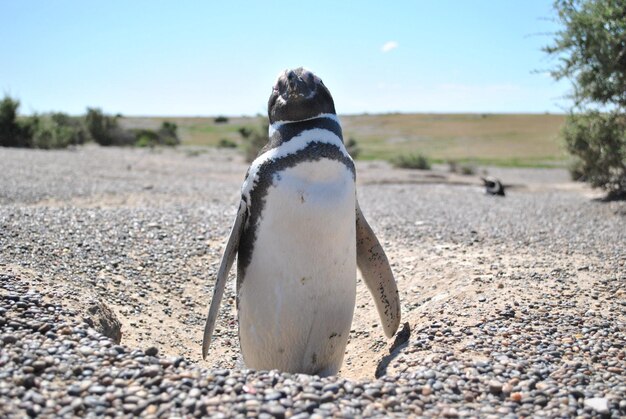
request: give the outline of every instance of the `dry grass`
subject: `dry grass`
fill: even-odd
[[[562,147],[559,132],[564,122],[565,115],[539,114],[381,114],[377,115],[355,115],[341,116],[345,138],[355,137],[361,150],[359,159],[390,159],[400,154],[422,154],[437,162],[455,161],[510,166],[547,166],[564,164],[567,157]],[[171,118],[126,118],[123,122],[129,126],[136,126],[157,128],[164,119],[177,123],[183,144],[217,146],[221,139],[225,138],[240,144],[241,140],[238,129],[242,127],[259,127],[264,119],[260,117],[248,117],[230,118],[228,123],[217,125],[212,117]]]
[[[513,114],[389,114],[387,115],[375,115],[353,116],[342,118],[345,131],[359,140],[363,150],[362,158],[388,158],[400,153],[411,153],[418,152],[438,161],[450,160],[504,163],[514,165],[535,165],[543,163],[564,161],[565,155],[561,146],[559,131],[564,121],[564,115]]]
[[[178,133],[183,145],[218,146],[221,139],[227,139],[239,144],[241,143],[241,137],[238,131],[241,127],[255,128],[259,127],[264,119],[260,117],[239,117],[229,118],[228,123],[214,123],[214,117],[128,117],[122,119],[122,123],[125,127],[158,129],[163,121],[168,121],[176,123],[178,127]]]

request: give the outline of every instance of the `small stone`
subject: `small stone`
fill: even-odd
[[[151,378],[155,377],[159,374],[160,370],[160,369],[158,365],[150,365],[146,367],[145,367],[142,372],[142,376],[148,377]]]
[[[80,409],[83,405],[83,399],[79,397],[78,397],[73,400],[72,401],[70,405],[73,410],[75,410]]]
[[[320,399],[320,396],[316,395],[318,394],[310,393],[301,393],[300,396],[301,399],[315,402],[319,403]]]
[[[46,364],[44,361],[40,360],[37,360],[32,363],[32,366],[34,370],[34,372],[39,373],[40,373],[46,369]]]
[[[83,346],[78,349],[78,351],[84,356],[89,356],[93,354],[94,353],[93,349],[87,346]]]
[[[158,352],[158,348],[151,346],[145,350],[145,354],[148,356],[157,356]]]
[[[446,418],[457,418],[459,417],[459,413],[455,408],[449,407],[451,408],[444,408],[442,412],[442,416]]]
[[[82,391],[79,385],[73,384],[75,385],[70,385],[67,390],[67,393],[71,396],[75,397],[80,396],[80,395]]]
[[[282,405],[278,404],[271,404],[266,407],[265,406],[265,411],[274,417],[280,419],[285,417],[286,411],[286,410]]]
[[[264,400],[268,401],[277,400],[281,399],[283,397],[282,393],[275,391],[270,391],[264,395]]]
[[[106,389],[104,386],[98,385],[94,385],[90,387],[89,386],[88,391],[89,393],[98,395],[102,395],[106,393]]]
[[[489,389],[490,393],[495,394],[497,394],[496,395],[501,393],[503,388],[503,384],[500,382],[496,380],[493,380],[489,381]]]
[[[608,414],[609,410],[608,399],[606,398],[591,398],[586,400],[585,398],[584,405],[589,407],[600,414]]]
[[[381,395],[381,391],[375,388],[366,388],[363,394],[370,398],[374,399],[378,399]]]
[[[4,344],[13,344],[17,342],[17,338],[15,336],[11,335],[3,335],[2,338],[2,342],[3,340]]]
[[[325,385],[324,386],[322,390],[322,391],[326,392],[328,391],[332,393],[336,393],[338,392],[340,388],[339,384],[335,383],[330,383]]]

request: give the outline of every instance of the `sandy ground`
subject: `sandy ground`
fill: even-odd
[[[358,275],[355,315],[341,375],[353,379],[374,378],[376,371],[390,373],[410,369],[410,361],[402,361],[402,343],[434,325],[460,335],[453,346],[438,349],[436,336],[431,350],[419,356],[431,357],[452,351],[459,358],[480,359],[484,354],[472,347],[472,336],[462,333],[465,327],[477,325],[517,301],[541,301],[558,290],[555,285],[564,274],[577,277],[565,295],[559,287],[558,298],[570,298],[576,307],[608,312],[616,307],[594,296],[594,287],[607,275],[623,276],[626,269],[624,254],[615,243],[625,234],[613,231],[610,267],[600,251],[586,252],[584,248],[568,247],[549,238],[568,226],[559,224],[558,209],[545,215],[553,218],[545,229],[530,228],[525,242],[514,235],[490,231],[490,223],[503,214],[526,221],[525,210],[541,211],[541,201],[559,200],[562,196],[585,205],[595,205],[618,225],[624,226],[624,203],[601,204],[592,200],[600,194],[579,183],[570,182],[564,170],[486,169],[509,185],[507,198],[485,197],[478,177],[449,174],[444,167],[428,172],[392,169],[384,162],[358,163],[359,194],[364,212],[386,248],[396,277],[402,302],[402,322],[409,325],[397,342],[384,338],[372,299]],[[241,367],[237,337],[233,287],[228,285],[208,359],[204,362],[200,357],[203,326],[216,272],[232,218],[246,166],[238,156],[183,150],[152,153],[132,151],[111,151],[103,158],[110,169],[76,162],[71,154],[60,153],[54,164],[68,167],[65,179],[62,170],[50,174],[44,166],[21,173],[22,183],[8,185],[4,179],[5,229],[9,224],[6,213],[51,213],[75,210],[82,217],[114,217],[127,211],[139,211],[141,228],[130,228],[116,263],[109,258],[96,268],[91,261],[73,257],[74,243],[68,242],[67,247],[41,265],[16,251],[2,253],[0,271],[15,274],[51,298],[62,298],[79,308],[90,298],[102,299],[114,310],[122,324],[122,345],[144,349],[155,345],[163,355],[182,356],[205,367]],[[158,216],[163,212],[173,213],[183,208],[193,209],[191,218],[180,221],[191,229],[181,229]],[[480,202],[478,213],[487,212],[482,222],[455,202],[460,193]],[[174,240],[186,235],[175,252],[154,254],[150,242]],[[436,208],[417,207],[402,196],[442,201]],[[78,194],[74,176],[93,177],[91,187]],[[190,240],[195,244],[169,268],[157,260],[177,260],[178,250]],[[38,190],[14,192],[36,181],[46,183]],[[46,228],[63,232],[63,226],[54,222]],[[107,240],[112,236],[105,232],[94,240]],[[147,240],[145,246],[132,245],[133,240]],[[623,286],[615,297],[625,299]],[[465,225],[464,231],[455,236],[455,230]],[[77,152],[91,156],[90,148]],[[498,207],[495,215],[488,213],[491,207]],[[13,161],[23,156],[16,151]],[[229,282],[234,285],[234,269]],[[456,218],[467,216],[467,223]],[[36,154],[34,160],[47,158]]]

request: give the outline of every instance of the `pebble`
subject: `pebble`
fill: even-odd
[[[163,344],[150,339],[135,347],[113,342],[87,326],[68,303],[80,300],[86,289],[116,307],[123,307],[135,331],[151,332],[146,320],[148,308],[157,307],[197,336],[204,324],[206,300],[184,293],[192,278],[201,279],[202,293],[208,295],[222,247],[212,245],[226,237],[232,218],[231,202],[223,198],[223,190],[238,190],[241,180],[221,181],[233,164],[208,156],[191,159],[180,152],[80,147],[72,151],[43,151],[0,149],[0,248],[0,417],[86,417],[118,415],[164,417],[419,417],[555,417],[626,416],[624,308],[624,202],[598,203],[576,192],[557,190],[530,192],[521,187],[502,200],[488,199],[474,187],[437,184],[366,183],[359,186],[359,199],[390,255],[412,333],[380,379],[349,380],[341,377],[322,378],[237,368],[236,324],[230,310],[222,310],[220,337],[229,351],[213,370],[195,361],[199,347],[182,347],[170,358]],[[443,295],[441,289],[427,290],[412,279],[458,271],[480,293],[448,297],[441,300],[427,299],[429,295]],[[380,326],[367,322],[367,334],[383,358],[386,341],[376,341]],[[103,197],[129,199],[126,203],[98,206],[89,200]],[[34,274],[29,279],[10,267],[21,267]],[[401,252],[411,253],[404,263],[393,259]],[[235,305],[234,295],[228,290],[224,300]],[[428,220],[416,228],[415,220]],[[466,269],[467,259],[476,261]]]
[[[490,380],[488,384],[490,393],[495,394],[497,394],[496,395],[501,393],[503,388],[503,384],[500,382],[496,380]]]
[[[608,399],[604,398],[590,398],[584,400],[584,405],[589,407],[598,413],[605,414],[609,413],[609,406]]]
[[[145,354],[149,356],[156,356],[158,353],[158,348],[151,346],[145,350]]]

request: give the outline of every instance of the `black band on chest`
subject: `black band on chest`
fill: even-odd
[[[303,132],[308,130],[317,129],[321,129],[329,131],[334,134],[343,142],[342,130],[340,125],[335,119],[324,117],[323,117],[297,122],[286,123],[279,126],[273,134],[269,141],[268,145],[265,150],[277,147],[281,144],[289,141]]]
[[[304,162],[315,161],[326,159],[342,162],[351,172],[354,180],[356,176],[354,163],[350,157],[346,155],[342,149],[335,144],[317,141],[313,141],[304,148],[292,154],[265,161],[259,168],[256,175],[256,181],[250,192],[250,198],[248,218],[240,239],[238,255],[238,289],[245,274],[245,270],[251,262],[253,249],[257,236],[258,223],[265,205],[265,200],[269,189],[273,184],[275,174]]]

